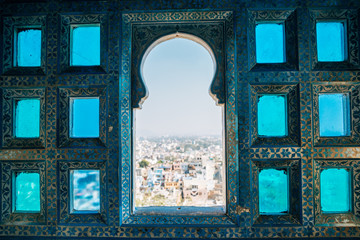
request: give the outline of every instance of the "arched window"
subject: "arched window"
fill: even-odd
[[[178,33],[163,37],[154,42],[146,51],[141,64],[141,72],[143,80],[147,88],[147,96],[142,105],[142,109],[136,109],[134,115],[135,157],[135,212],[140,209],[144,210],[148,207],[176,207],[177,213],[187,207],[216,207],[223,212],[225,211],[225,178],[222,135],[223,131],[222,106],[216,106],[216,102],[212,98],[209,90],[216,71],[216,64],[214,54],[206,42],[192,35]]]

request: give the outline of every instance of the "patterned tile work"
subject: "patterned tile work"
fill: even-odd
[[[43,148],[27,145],[8,148],[2,139],[0,152],[1,198],[0,236],[65,237],[168,238],[316,238],[347,238],[360,236],[358,216],[358,199],[354,199],[353,214],[325,217],[318,211],[319,201],[319,171],[324,165],[352,167],[354,187],[359,184],[357,172],[360,149],[358,141],[359,97],[357,85],[360,81],[359,63],[358,0],[303,0],[265,0],[261,1],[243,0],[177,0],[81,1],[55,0],[30,2],[5,0],[0,6],[2,21],[0,90],[16,89],[23,93],[30,89],[44,89],[44,136]],[[131,212],[131,130],[133,99],[133,65],[134,43],[132,39],[136,30],[146,29],[144,25],[164,27],[172,25],[181,28],[195,26],[216,29],[221,36],[205,34],[200,30],[195,34],[212,44],[221,43],[222,47],[215,47],[224,67],[216,86],[218,98],[223,100],[226,106],[226,120],[228,211],[223,217],[197,217],[193,218],[172,216],[160,218],[133,216]],[[273,86],[284,85],[298,85],[297,109],[298,134],[296,145],[272,145],[251,147],[252,101],[249,85]],[[59,89],[74,88],[95,89],[100,86],[107,89],[104,97],[107,109],[104,115],[105,127],[100,131],[106,136],[105,147],[86,147],[78,146],[59,148],[59,125],[58,118],[61,114]],[[297,171],[301,178],[297,192],[301,206],[298,213],[296,224],[280,224],[276,217],[259,225],[254,224],[256,213],[253,200],[256,196],[252,172],[254,162],[265,162],[269,167],[288,162],[298,162]],[[102,162],[106,187],[106,217],[88,222],[82,218],[66,223],[61,216],[67,209],[66,198],[61,198],[65,179],[59,179],[60,165],[69,166],[76,163],[85,166],[93,162]],[[274,11],[286,17],[292,39],[288,45],[294,60],[290,67],[267,67],[249,71],[252,65],[251,33],[254,29],[250,27],[257,13],[262,20],[274,20]],[[314,111],[317,91],[331,91],[336,88],[351,93],[353,139],[327,140],[323,142],[316,140],[317,118]],[[68,69],[66,57],[68,44],[66,21],[99,22],[103,25],[101,67],[94,69]],[[44,214],[40,216],[26,215],[16,216],[10,212],[9,179],[12,169],[16,166],[22,169],[35,168],[41,172]],[[350,59],[342,64],[316,62],[315,21],[322,18],[339,19],[347,21]],[[41,25],[43,50],[40,68],[16,68],[12,67],[13,26],[30,25]],[[2,124],[12,118],[5,100],[1,102]],[[177,221],[189,223],[191,225],[176,225]]]

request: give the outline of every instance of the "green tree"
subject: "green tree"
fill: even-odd
[[[145,167],[149,166],[149,162],[145,160],[142,160],[142,162],[141,160],[139,164],[140,168],[147,168]]]

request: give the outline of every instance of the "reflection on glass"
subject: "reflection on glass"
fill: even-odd
[[[321,199],[321,208],[323,212],[348,212],[350,209],[350,183],[349,172],[345,169],[326,169],[321,172],[320,179],[321,194],[320,192]]]
[[[269,169],[265,169],[260,171],[259,176],[259,209],[260,213],[268,214],[271,213],[279,213],[288,212],[289,208],[288,203],[289,199],[288,188],[288,178],[287,174],[285,170]]]
[[[177,38],[162,43],[153,48],[144,63],[143,73],[149,92],[149,98],[144,102],[142,110],[136,110],[136,134],[135,207],[160,206],[191,206],[204,207],[225,206],[224,180],[225,179],[222,143],[222,111],[221,107],[216,106],[214,101],[209,95],[208,91],[214,72],[214,64],[211,57],[205,48],[195,42],[185,39]]]
[[[318,61],[325,62],[337,62],[344,61],[346,56],[345,47],[345,37],[344,22],[317,22],[316,25],[317,45],[317,49]]]
[[[346,136],[350,135],[350,124],[349,107],[348,94],[319,94],[319,116],[320,132],[320,136],[325,137],[329,137]]]
[[[89,66],[100,65],[100,25],[78,25],[72,26],[71,33],[71,44],[70,65],[73,66]]]
[[[15,175],[15,211],[34,212],[40,212],[40,178],[39,173],[23,172],[16,172]]]
[[[70,112],[71,110],[70,118],[70,122],[71,126],[70,131],[70,136],[74,138],[94,138],[99,137],[99,98],[70,98]]]
[[[15,137],[20,138],[39,138],[40,118],[40,99],[20,99],[15,101],[15,122],[14,126],[15,130]]]
[[[21,67],[37,67],[41,65],[41,29],[18,29],[17,34],[17,38],[16,53],[17,53],[15,65]]]
[[[100,170],[71,170],[71,182],[72,200],[71,198],[72,206],[73,211],[100,211]]]
[[[285,48],[285,38],[284,23],[260,23],[256,25],[255,29],[256,43],[256,63],[282,63],[286,61]]]
[[[275,137],[287,136],[287,125],[286,96],[284,95],[270,94],[268,95],[263,95],[259,96],[257,113],[258,115],[258,136]]]

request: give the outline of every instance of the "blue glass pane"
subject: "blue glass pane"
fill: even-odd
[[[350,185],[349,172],[345,169],[327,169],[322,171],[320,176],[321,198],[321,208],[323,212],[348,212],[350,209]]]
[[[258,103],[258,134],[261,136],[287,136],[287,120],[286,101],[286,97],[283,95],[278,95],[272,94],[274,95],[265,95],[259,96]]]
[[[350,119],[349,115],[348,98],[348,94],[319,94],[319,110],[320,132],[320,136],[324,137],[337,136],[346,136],[350,134],[349,123]]]
[[[260,213],[277,213],[288,212],[288,182],[288,178],[287,174],[285,170],[269,169],[264,169],[259,174],[259,209]]]
[[[84,25],[82,26],[73,26],[72,31],[70,65],[75,66],[87,66],[100,65],[100,26],[88,25]]]
[[[19,29],[17,33],[17,48],[16,50],[17,54],[16,58],[17,62],[17,66],[24,67],[36,67],[41,65],[41,30],[39,29]]]
[[[331,62],[337,62],[345,60],[345,42],[344,23],[340,22],[319,22],[316,24],[317,38],[317,49],[318,61]]]
[[[284,24],[280,23],[262,23],[256,25],[255,29],[256,41],[256,63],[282,63],[286,61],[285,53],[285,49]]]
[[[15,137],[22,138],[39,138],[40,116],[40,99],[23,99],[21,100],[15,100]]]
[[[71,185],[72,191],[72,202],[73,210],[98,211],[100,210],[100,174],[99,170],[73,170],[71,175],[72,177],[71,181],[72,187]]]
[[[71,101],[71,117],[70,121],[72,125],[70,131],[71,131],[70,135],[71,137],[86,138],[92,138],[99,137],[99,98],[73,98]]]
[[[23,211],[40,212],[40,180],[39,173],[34,173],[23,172],[15,174],[15,211]]]

